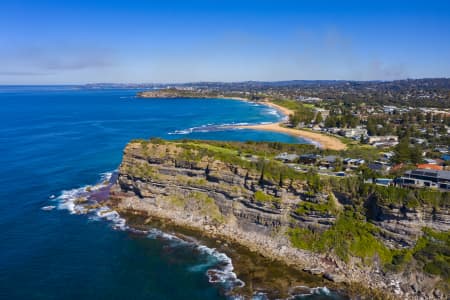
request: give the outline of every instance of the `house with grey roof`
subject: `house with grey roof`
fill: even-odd
[[[285,152],[276,156],[275,159],[278,160],[282,161],[287,163],[287,162],[291,163],[297,161],[299,157],[299,155],[295,154],[290,154]]]
[[[405,172],[402,177],[396,179],[395,183],[405,187],[416,187],[418,188],[423,187],[436,188],[447,191],[450,191],[450,171],[437,170],[419,169],[414,170],[410,170]]]

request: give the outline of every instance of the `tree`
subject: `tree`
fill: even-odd
[[[365,138],[363,134],[361,134],[360,139],[360,143],[363,143],[361,144],[365,143]]]
[[[334,171],[337,172],[342,171],[343,166],[343,162],[342,159],[338,158],[337,158],[334,163]]]
[[[401,139],[398,145],[395,147],[394,152],[395,154],[393,158],[393,161],[397,163],[410,161],[410,154],[409,139],[410,138],[406,137],[402,139]]]
[[[318,124],[322,122],[323,122],[323,118],[321,112],[318,112],[315,119],[315,123]]]
[[[367,127],[366,125],[368,133],[371,136],[376,135],[376,126],[375,121],[371,118],[369,118],[367,122]]]
[[[410,161],[415,164],[421,163],[422,161],[422,151],[420,147],[419,146],[415,146],[410,149]]]

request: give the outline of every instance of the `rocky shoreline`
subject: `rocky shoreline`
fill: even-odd
[[[244,245],[237,239],[226,236],[212,230],[204,230],[176,220],[163,217],[159,213],[151,214],[137,210],[116,208],[125,219],[130,227],[140,230],[157,229],[183,239],[204,245],[226,254],[231,258],[237,278],[244,282],[244,286],[239,286],[227,291],[227,295],[232,295],[240,297],[249,297],[264,293],[270,299],[289,299],[294,296],[312,293],[320,294],[321,290],[338,295],[340,299],[348,299],[349,295],[345,292],[350,288],[344,284],[333,283],[321,277],[288,265],[283,261],[262,255],[258,249],[251,249]]]
[[[306,273],[317,278],[317,283],[337,292],[351,299],[398,299],[396,293],[383,291],[378,285],[365,286],[353,281],[356,274],[352,276],[345,275],[353,271],[337,273],[333,265],[333,258],[320,256],[310,252],[294,249],[269,241],[262,236],[257,236],[222,227],[222,228],[203,224],[201,220],[193,220],[177,213],[169,212],[160,208],[137,205],[133,204],[133,200],[129,199],[118,205],[110,203],[111,207],[120,213],[125,218],[143,217],[138,226],[144,226],[156,221],[162,225],[163,230],[168,227],[180,232],[187,230],[195,234],[211,239],[224,241],[226,247],[240,246],[255,254],[260,255],[271,262],[276,262],[281,268],[291,268],[300,272]],[[300,287],[307,288],[303,285],[296,285],[292,280],[282,286],[273,286],[273,291],[267,288],[272,286],[264,282],[258,287],[270,296],[287,298],[293,295],[293,290]],[[244,290],[240,289],[235,292],[245,296],[250,296],[256,292],[255,290]],[[373,281],[374,277],[367,273],[368,282]],[[392,288],[397,285],[395,283],[391,283]],[[236,272],[240,274],[239,267]],[[284,276],[281,280],[287,280]]]
[[[336,222],[332,215],[315,213],[308,215],[298,215],[292,211],[304,193],[301,185],[297,186],[292,183],[287,188],[280,188],[281,183],[277,184],[266,181],[262,185],[260,175],[243,168],[205,156],[196,161],[186,159],[194,153],[187,153],[184,148],[170,143],[134,143],[129,144],[125,150],[117,181],[111,188],[109,206],[123,214],[130,215],[134,214],[165,221],[179,227],[194,230],[212,238],[219,238],[244,246],[253,252],[258,253],[271,260],[280,261],[293,268],[305,271],[327,280],[333,286],[345,287],[347,291],[358,290],[363,295],[357,294],[359,298],[378,299],[445,299],[444,294],[437,289],[431,288],[434,278],[414,271],[399,273],[385,271],[377,264],[367,265],[357,257],[351,257],[346,263],[332,253],[316,253],[293,247],[286,232],[293,226],[306,226],[324,230]],[[255,202],[254,198],[258,193],[269,199],[280,199],[281,202]],[[412,219],[402,219],[403,228],[410,228],[412,234],[416,234]],[[309,195],[301,201],[323,201],[319,193],[311,200]],[[446,222],[446,215],[442,216],[442,227]]]

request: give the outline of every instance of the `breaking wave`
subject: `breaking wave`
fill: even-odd
[[[176,130],[168,133],[170,135],[184,135],[194,133],[202,133],[218,131],[229,130],[238,129],[235,127],[241,126],[252,125],[252,124],[245,122],[239,122],[237,123],[229,123],[214,125],[216,124],[208,124],[189,128],[180,130]],[[263,123],[258,123],[261,124]]]
[[[208,277],[210,283],[219,284],[228,291],[238,287],[242,287],[246,284],[241,280],[240,280],[234,272],[234,268],[230,257],[214,248],[211,248],[193,241],[188,241],[173,235],[161,231],[157,229],[150,229],[147,236],[154,239],[163,239],[169,242],[172,247],[181,246],[190,247],[199,253],[208,257],[207,261],[191,266],[188,270],[192,272],[205,272]]]
[[[105,220],[111,224],[113,229],[125,231],[126,230],[138,233],[145,234],[148,238],[164,240],[174,247],[179,246],[190,247],[200,254],[207,257],[207,262],[196,265],[190,268],[189,271],[196,272],[203,271],[206,275],[210,283],[216,284],[220,284],[225,290],[229,291],[235,288],[245,286],[244,282],[237,278],[234,269],[231,258],[224,253],[220,252],[214,248],[210,248],[195,241],[190,241],[154,228],[150,229],[146,231],[133,229],[126,224],[126,220],[120,216],[118,212],[112,209],[105,204],[109,194],[109,190],[117,177],[117,171],[102,173],[97,184],[93,185],[89,185],[69,190],[63,190],[58,197],[49,197],[51,202],[57,202],[57,205],[48,205],[41,208],[44,210],[51,210],[50,207],[56,207],[60,210],[66,210],[71,214],[82,214],[87,215],[90,220],[95,221]]]

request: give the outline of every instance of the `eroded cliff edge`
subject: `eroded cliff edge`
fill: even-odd
[[[421,203],[411,207],[401,202],[387,202],[377,187],[362,187],[349,179],[321,178],[314,174],[300,174],[280,162],[273,160],[271,155],[244,144],[227,145],[215,142],[181,141],[175,142],[153,141],[134,141],[127,145],[119,171],[118,179],[111,192],[111,205],[120,211],[132,212],[170,220],[176,224],[205,231],[213,235],[219,235],[244,245],[266,256],[283,261],[300,269],[309,269],[337,282],[356,282],[373,289],[381,290],[392,296],[411,299],[428,298],[445,299],[448,288],[448,276],[421,271],[424,266],[417,266],[421,263],[413,258],[418,241],[426,244],[424,228],[429,228],[433,235],[444,233],[444,250],[449,248],[448,233],[450,226],[449,204],[447,198],[436,199],[436,203]]]

